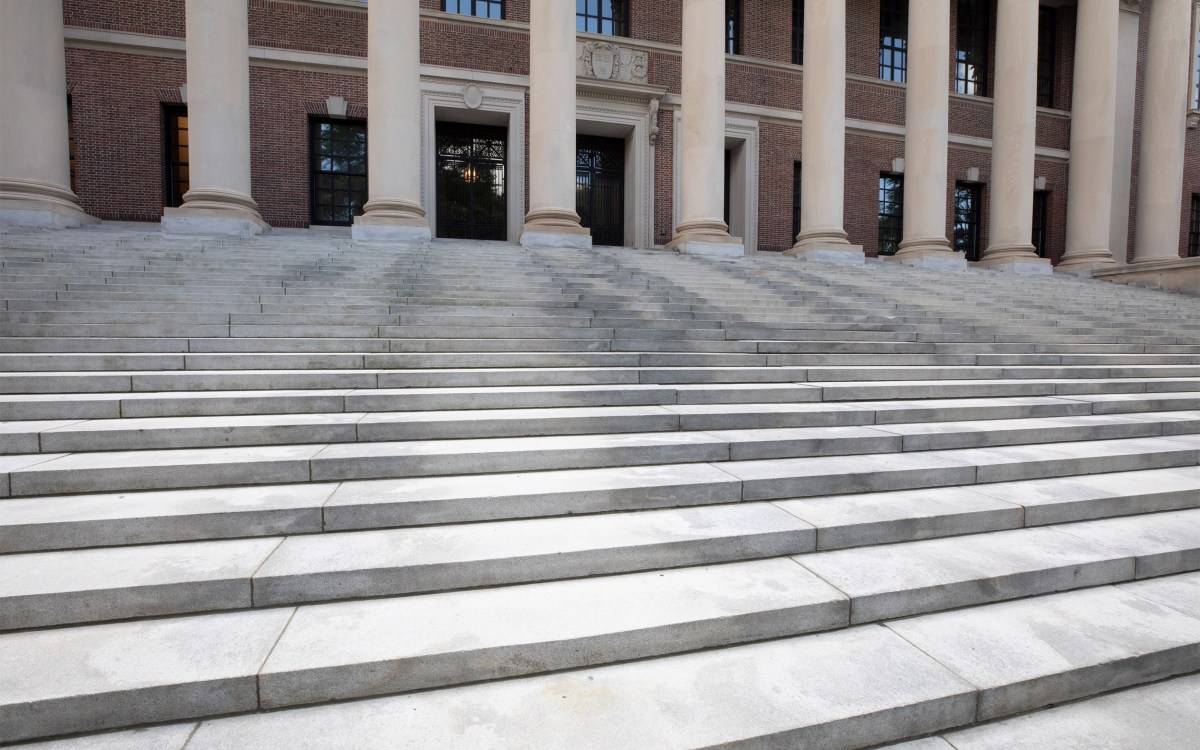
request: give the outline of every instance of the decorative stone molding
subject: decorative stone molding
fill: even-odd
[[[583,77],[637,83],[646,83],[648,71],[648,54],[644,51],[619,46],[606,42],[589,41],[577,43],[577,75]]]
[[[483,93],[479,86],[472,83],[465,86],[463,90],[463,102],[466,108],[474,110],[479,108],[482,104],[484,98]]]
[[[648,138],[650,146],[655,146],[659,132],[658,117],[660,106],[658,99],[652,99],[649,104],[649,129]]]
[[[1188,129],[1197,129],[1200,125],[1200,110],[1190,110],[1187,115],[1187,125]]]

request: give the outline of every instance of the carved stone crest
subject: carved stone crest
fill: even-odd
[[[588,41],[577,44],[577,74],[586,77],[635,83],[645,83],[647,76],[647,52],[621,47],[605,42]]]

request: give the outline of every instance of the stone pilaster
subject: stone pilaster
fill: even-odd
[[[1191,67],[1190,37],[1192,4],[1187,0],[1154,0],[1149,11],[1149,37],[1145,67],[1135,239],[1133,264],[1178,259],[1182,205],[1182,188],[1188,93],[1188,78]]]
[[[576,44],[574,3],[556,1],[531,3],[530,11],[530,42],[529,209],[521,234],[521,244],[528,246],[591,247],[590,231],[580,225],[580,219],[575,210],[576,172]]]
[[[82,210],[70,186],[67,101],[61,0],[0,0],[0,225],[19,225],[49,228],[65,228],[98,221]]]
[[[186,37],[190,167],[190,188],[181,207],[165,209],[161,225],[165,233],[243,235],[258,234],[270,228],[260,216],[251,194],[251,164],[247,0],[186,0]]]
[[[993,268],[1022,273],[1051,273],[1050,260],[1038,258],[1032,242],[1032,215],[1036,121],[1036,92],[1038,13],[1038,0],[1005,0],[997,4],[996,59],[990,192],[990,242],[979,264]]]
[[[680,221],[667,248],[687,253],[737,257],[745,254],[741,238],[731,237],[723,220],[725,99],[725,0],[683,0],[682,32],[683,52],[681,89],[682,97],[680,139]]]
[[[911,0],[909,6],[904,193],[903,238],[895,259],[905,264],[937,267],[966,268],[966,259],[954,253],[945,235],[948,146],[949,34],[950,0]]]
[[[429,241],[431,234],[425,211],[421,204],[421,168],[420,11],[418,0],[390,0],[369,4],[368,11],[368,143],[370,162],[368,177],[369,196],[362,216],[356,217],[352,231],[353,238],[410,241]]]
[[[1109,247],[1110,215],[1114,173],[1113,157],[1115,140],[1119,11],[1119,0],[1091,0],[1078,6],[1071,125],[1070,156],[1065,255],[1056,270],[1067,272],[1086,272],[1115,265]]]
[[[802,153],[804,176],[802,187],[801,227],[794,246],[786,253],[803,258],[858,265],[864,262],[861,246],[849,244],[844,224],[846,22],[845,0],[826,0],[822,2],[806,2],[804,8],[804,43]]]

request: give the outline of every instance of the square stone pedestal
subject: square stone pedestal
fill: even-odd
[[[188,235],[229,236],[247,236],[258,235],[270,230],[270,226],[255,212],[239,210],[215,210],[190,208],[186,207],[166,208],[161,223],[163,234]]]
[[[745,256],[745,246],[739,242],[716,242],[682,241],[669,248],[676,252],[727,261],[734,261]]]
[[[978,262],[977,266],[991,270],[1020,274],[1037,275],[1049,275],[1053,273],[1052,262],[1048,259],[1034,257],[1026,258],[1004,258],[993,261],[985,259]]]
[[[903,265],[948,271],[968,271],[968,262],[963,254],[949,251],[933,251],[931,252],[919,252],[885,257],[888,263],[898,263]]]
[[[417,226],[381,223],[364,223],[356,222],[351,229],[351,235],[354,240],[363,241],[383,241],[421,243],[429,242],[432,238],[431,231],[428,226]]]
[[[813,261],[833,264],[858,266],[865,265],[866,259],[861,245],[826,243],[803,243],[794,246],[791,250],[785,251],[785,255],[789,255],[803,261]]]
[[[590,234],[561,233],[526,231],[521,234],[520,243],[523,247],[543,247],[589,249],[593,246]]]

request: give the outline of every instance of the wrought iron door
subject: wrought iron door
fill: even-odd
[[[436,165],[437,175],[436,194],[437,236],[447,238],[505,240],[507,235],[506,159],[507,133],[504,127],[442,122],[437,124],[436,147]]]
[[[583,226],[590,228],[593,242],[597,245],[624,245],[624,140],[591,136],[577,136],[577,175],[576,208]]]

